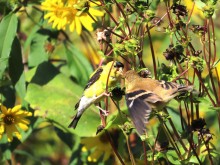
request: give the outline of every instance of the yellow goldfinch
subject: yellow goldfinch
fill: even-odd
[[[153,108],[159,110],[163,108],[169,101],[175,97],[181,93],[179,92],[189,91],[193,90],[193,86],[186,86],[171,82],[168,82],[156,80],[149,78],[143,78],[138,75],[134,70],[131,70],[126,72],[124,76],[125,80],[125,89],[126,87],[125,95],[126,101],[131,118],[137,131],[140,136],[144,134],[146,130],[146,124],[148,123],[148,119]]]
[[[107,85],[108,89],[114,87],[120,79],[122,75],[122,73],[124,66],[121,62],[116,62],[112,61],[103,66],[102,66],[96,69],[91,76],[84,90],[83,95],[79,101],[75,106],[75,109],[77,109],[77,113],[72,121],[68,127],[72,127],[75,129],[78,122],[81,116],[86,109],[91,105],[98,102],[104,97],[108,95],[106,92],[106,87]]]

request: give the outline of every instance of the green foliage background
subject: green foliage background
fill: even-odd
[[[12,143],[8,143],[5,135],[0,141],[0,155],[1,163],[6,164],[101,164],[121,164],[112,149],[107,151],[111,156],[104,160],[105,150],[95,162],[88,157],[104,144],[109,146],[111,139],[125,164],[144,164],[144,157],[147,157],[149,162],[155,157],[155,164],[165,161],[171,164],[200,164],[191,149],[187,154],[179,143],[178,145],[183,158],[181,161],[174,149],[164,151],[152,152],[157,134],[161,131],[160,137],[162,142],[167,141],[166,134],[162,129],[173,131],[172,125],[168,124],[166,129],[163,123],[171,119],[179,135],[187,148],[190,148],[188,140],[193,136],[194,144],[200,146],[197,152],[202,164],[213,164],[207,156],[211,155],[215,165],[219,162],[219,113],[220,108],[219,79],[216,73],[220,73],[219,58],[220,60],[219,49],[220,25],[217,20],[219,13],[217,9],[212,18],[215,24],[215,38],[212,38],[212,45],[214,39],[217,50],[215,64],[212,70],[218,70],[210,77],[207,69],[198,58],[191,60],[197,69],[202,66],[201,79],[209,91],[211,97],[215,99],[215,94],[209,79],[213,79],[216,85],[217,99],[215,107],[211,104],[208,96],[197,98],[200,106],[199,111],[200,117],[204,118],[213,138],[210,143],[209,155],[205,150],[205,145],[199,140],[196,131],[189,135],[187,130],[183,130],[180,120],[182,116],[177,110],[179,105],[177,101],[171,101],[167,109],[169,116],[162,122],[152,118],[149,127],[148,137],[146,141],[148,154],[144,155],[141,139],[130,129],[132,125],[130,119],[125,115],[129,115],[123,98],[120,103],[121,115],[113,105],[113,112],[108,116],[106,130],[96,136],[96,130],[100,123],[99,111],[92,105],[84,114],[75,130],[67,128],[75,113],[74,107],[81,95],[90,75],[99,64],[90,59],[97,58],[98,53],[98,59],[105,58],[104,53],[99,51],[99,44],[95,38],[95,32],[89,33],[85,29],[80,37],[74,32],[52,29],[43,18],[43,12],[39,10],[40,1],[0,1],[0,7],[0,76],[1,80],[0,85],[1,103],[10,108],[19,103],[28,110],[34,113],[29,130],[22,133],[22,140],[14,139]],[[136,51],[141,43],[143,47],[143,60],[147,67],[154,73],[154,66],[150,45],[153,44],[157,68],[157,78],[171,81],[181,74],[176,72],[174,67],[169,70],[170,61],[165,60],[163,53],[170,46],[170,38],[174,35],[175,31],[169,31],[169,20],[165,18],[161,26],[156,26],[150,29],[151,41],[147,36],[141,40],[132,36],[134,40],[112,43],[115,55],[121,54],[127,58],[131,53],[135,60],[133,62],[141,63]],[[118,1],[105,2],[107,7],[111,10],[114,16],[118,18],[119,24],[115,32],[121,35],[120,31],[126,24],[127,20],[117,16],[118,9],[116,4],[120,3],[126,9],[126,1]],[[165,6],[169,1],[152,1],[149,8],[156,16],[161,17],[167,12]],[[203,50],[201,36],[191,31],[187,33],[190,41],[194,46],[196,50]],[[204,20],[209,18],[203,18],[196,12],[191,16],[190,24],[203,25]],[[135,16],[131,15],[128,20],[135,23],[134,26],[141,24]],[[90,144],[86,151],[81,139],[91,139]],[[196,1],[197,6],[211,3],[211,1]],[[197,89],[201,87],[199,79],[195,78],[194,85]],[[133,155],[129,155],[127,146],[128,142]],[[95,54],[89,51],[86,47],[93,47]],[[151,17],[146,22],[147,26],[151,26]],[[193,69],[189,69],[189,75],[193,78]],[[137,10],[142,10],[141,5],[136,4]],[[101,140],[94,144],[94,137]],[[105,22],[111,26],[115,25],[109,21]],[[185,125],[189,124],[185,114]],[[103,140],[105,132],[109,136]],[[188,42],[182,46],[186,49]],[[187,6],[186,1],[180,2]],[[124,60],[119,55],[117,59]]]

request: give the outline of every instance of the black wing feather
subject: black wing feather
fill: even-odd
[[[84,90],[88,88],[93,84],[99,79],[102,72],[103,72],[103,68],[101,67],[97,69],[93,75],[89,80],[87,84],[84,89]]]
[[[146,125],[148,122],[149,117],[152,110],[149,104],[140,98],[131,99],[130,100],[131,96],[130,94],[126,94],[125,97],[126,97],[126,101],[131,118],[139,135],[141,135],[145,134],[146,129]]]
[[[103,68],[101,67],[97,69],[93,75],[89,80],[87,84],[84,89],[85,90],[91,86],[93,84],[99,79],[102,72],[103,72]],[[79,106],[79,104],[81,100],[79,100],[75,105],[75,111]]]

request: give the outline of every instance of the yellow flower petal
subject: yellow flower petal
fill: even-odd
[[[1,107],[0,107],[3,114],[7,114],[7,108],[5,106],[1,105]]]
[[[2,123],[0,126],[0,133],[1,135],[4,131],[4,125]]]
[[[55,14],[51,12],[47,13],[45,16],[44,14],[44,19],[46,19],[53,16]]]
[[[91,2],[88,4],[92,7],[96,7],[98,5],[96,4],[101,5],[101,2],[97,1],[94,2],[96,3]]]
[[[94,22],[92,18],[90,16],[86,15],[82,15],[81,17],[80,15],[80,19],[79,17],[80,21],[85,28],[89,31],[93,31],[93,26],[92,25]]]
[[[87,149],[84,145],[81,150],[83,151],[81,152],[87,152]]]
[[[15,136],[20,140],[22,137],[20,133],[19,132],[15,132]]]
[[[72,21],[72,22],[69,27],[70,31],[73,32],[75,28],[75,21]]]
[[[28,130],[28,126],[27,125],[22,123],[19,123],[17,124],[18,126],[19,127],[23,130],[25,131]]]
[[[20,110],[22,106],[20,105],[18,105],[12,108],[12,112],[16,112]]]
[[[2,113],[1,115],[0,113],[0,118],[4,118],[5,116],[6,115]]]
[[[105,12],[101,11],[103,10],[98,10],[93,8],[89,8],[89,12],[91,15],[98,16],[103,16]]]
[[[21,139],[21,135],[17,128],[19,127],[24,130],[27,130],[28,128],[28,126],[27,126],[30,122],[29,120],[24,117],[31,116],[32,116],[32,113],[30,112],[21,110],[21,105],[18,105],[14,107],[11,109],[10,107],[7,111],[7,108],[2,108],[2,105],[1,108],[5,113],[4,115],[3,112],[0,116],[2,119],[1,123],[0,124],[0,137],[5,132],[7,136],[9,142],[11,142],[13,139],[13,135],[14,135],[19,139]]]
[[[16,127],[13,125],[9,125],[11,126],[5,126],[6,134],[9,142],[11,142],[13,139],[13,132],[18,132]]]
[[[28,125],[30,122],[28,119],[22,118],[23,119],[18,119],[19,121],[17,122],[22,123]]]
[[[81,23],[78,17],[75,17],[75,22],[76,32],[79,34],[81,34],[82,28]]]

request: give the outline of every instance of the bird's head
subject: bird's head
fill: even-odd
[[[138,74],[135,72],[137,71],[131,70],[127,71],[123,76],[123,77],[125,80],[125,84],[126,88],[130,88],[127,86],[133,84],[132,82],[138,81],[139,77],[140,78]]]
[[[121,62],[117,61],[115,61],[112,67],[110,76],[111,76],[115,78],[117,78],[122,77],[123,73],[124,66]],[[109,63],[111,64],[109,65],[112,65],[113,61]]]
[[[122,74],[124,67],[124,66],[121,62],[117,61],[114,63],[114,69],[115,67],[116,71],[120,72],[120,74]]]
[[[109,83],[114,83],[116,82],[122,77],[123,73],[124,66],[121,62],[117,61],[112,61],[108,63],[105,68],[104,71],[107,77],[109,74]],[[110,74],[109,72],[110,70]]]

